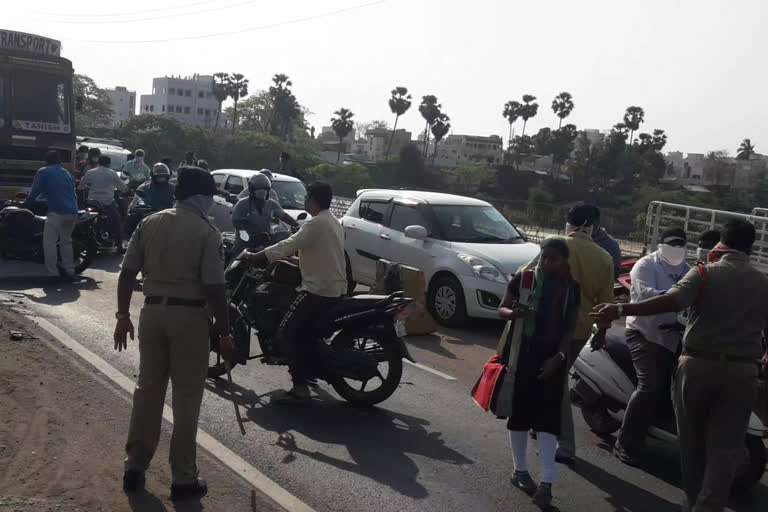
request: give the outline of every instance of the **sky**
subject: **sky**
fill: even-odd
[[[607,129],[620,120],[627,105],[643,106],[647,119],[641,130],[665,129],[670,139],[666,149],[697,153],[725,149],[733,155],[742,139],[750,137],[758,152],[768,153],[768,96],[765,92],[768,70],[764,57],[768,52],[768,2],[757,0],[646,0],[640,3],[623,0],[473,0],[283,0],[276,2],[261,0],[132,0],[80,0],[68,11],[61,0],[11,1],[3,1],[1,28],[34,33],[62,41],[62,55],[72,61],[76,71],[93,77],[101,87],[126,86],[139,94],[149,94],[153,77],[239,71],[248,77],[252,91],[267,88],[275,72],[290,75],[298,101],[312,111],[309,122],[319,130],[341,106],[352,110],[358,123],[379,119],[394,122],[387,103],[392,87],[405,85],[413,95],[413,105],[398,125],[414,132],[425,129],[417,108],[423,94],[436,94],[456,134],[507,136],[508,126],[501,114],[504,103],[528,93],[539,98],[539,115],[528,122],[526,134],[558,124],[549,104],[561,90],[572,93],[576,107],[569,120],[580,128]],[[523,122],[514,127],[519,135]]]

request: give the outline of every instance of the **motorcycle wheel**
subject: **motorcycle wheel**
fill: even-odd
[[[87,243],[83,244],[77,242],[73,242],[73,257],[75,265],[74,274],[78,275],[88,268],[98,253],[98,246],[93,240],[89,240]],[[60,256],[59,259],[58,269],[61,276],[65,278],[66,274],[64,269],[61,265]]]
[[[731,488],[731,495],[735,496],[743,494],[753,487],[762,477],[765,471],[767,461],[766,448],[761,438],[754,435],[747,434],[745,438],[745,459],[737,469]]]
[[[394,340],[389,339],[389,335],[382,331],[341,331],[332,341],[331,346],[336,349],[341,348],[354,349],[366,352],[377,351],[377,360],[379,364],[379,375],[373,379],[381,382],[380,386],[374,389],[367,388],[370,381],[362,382],[344,378],[337,378],[330,381],[331,385],[340,396],[352,404],[362,406],[372,406],[382,402],[391,396],[396,390],[401,380],[403,367],[402,356]],[[381,363],[387,363],[387,371],[386,376],[381,374]],[[355,387],[349,382],[356,382]]]
[[[591,407],[582,407],[581,410],[583,418],[592,431],[599,435],[609,435],[614,433],[620,429],[622,423],[610,416],[604,407],[596,406]]]

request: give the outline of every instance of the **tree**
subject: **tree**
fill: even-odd
[[[111,101],[104,90],[98,87],[94,80],[86,75],[78,74],[73,75],[73,95],[77,98],[82,98],[82,108],[76,112],[75,124],[75,128],[80,135],[90,135],[99,129],[105,129],[112,125],[113,119],[113,115]]]
[[[343,145],[343,139],[351,132],[354,127],[354,123],[352,120],[354,113],[346,108],[342,108],[334,112],[335,117],[331,119],[331,125],[334,132],[339,139],[339,144],[337,160],[337,164],[339,163]]]
[[[434,137],[435,143],[435,148],[433,156],[433,166],[438,152],[438,146],[441,140],[447,135],[451,128],[450,119],[446,114],[440,113],[438,117],[431,126],[431,131]]]
[[[249,80],[245,79],[244,75],[237,73],[229,75],[227,82],[229,87],[229,96],[231,96],[234,102],[234,109],[232,129],[232,133],[234,134],[238,123],[237,110],[239,100],[248,95],[248,86]]]
[[[662,151],[666,145],[667,141],[667,136],[664,130],[658,129],[654,129],[653,133],[653,137],[652,146],[655,151]]]
[[[550,148],[550,153],[552,157],[553,164],[562,165],[569,157],[574,150],[574,142],[578,134],[577,127],[572,124],[567,124],[552,132]]]
[[[273,85],[269,87],[268,93],[271,104],[271,111],[265,122],[263,130],[286,141],[297,125],[305,131],[306,127],[305,115],[309,112],[299,104],[291,89],[293,83],[286,74],[279,73],[274,75],[272,79]]]
[[[227,73],[219,72],[213,75],[212,93],[218,102],[218,107],[214,129],[214,133],[216,132],[219,123],[223,102],[227,100],[230,95],[229,76]]]
[[[597,145],[593,146],[590,141],[586,133],[583,130],[578,137],[572,163],[572,177],[575,184],[583,186],[589,186],[592,178],[591,173],[594,162],[597,155],[598,149]]]
[[[397,179],[397,183],[404,185],[426,186],[428,181],[424,161],[421,150],[414,143],[410,143],[403,146],[399,154],[399,163],[396,171]]]
[[[638,106],[631,106],[627,108],[623,118],[623,123],[630,132],[630,145],[632,145],[634,137],[634,132],[638,130],[640,126],[644,121],[645,114],[644,109]]]
[[[529,94],[527,94],[522,96],[523,103],[522,107],[520,111],[520,116],[524,121],[524,125],[523,130],[521,135],[524,136],[527,123],[529,119],[534,117],[537,115],[539,104],[535,103],[536,97]]]
[[[571,93],[565,92],[561,92],[553,101],[551,107],[553,111],[559,119],[559,124],[558,128],[562,128],[562,121],[570,115],[574,108],[574,104]]]
[[[436,95],[428,95],[423,96],[422,101],[419,107],[419,111],[426,122],[424,134],[424,144],[423,155],[426,157],[429,145],[430,135],[430,128],[441,113],[441,106],[437,101]]]
[[[737,155],[737,159],[744,160],[750,160],[751,156],[755,154],[755,146],[751,143],[751,139],[745,138],[740,145],[738,149]]]
[[[533,152],[539,155],[547,155],[551,153],[551,143],[552,131],[549,127],[545,127],[540,129],[536,135],[532,136],[533,148]]]
[[[503,117],[508,120],[510,132],[509,130],[508,148],[511,144],[512,138],[512,131],[513,125],[520,117],[522,106],[522,104],[516,101],[512,100],[504,104]]]
[[[410,108],[412,104],[412,96],[408,93],[408,89],[406,87],[398,86],[391,91],[391,97],[389,100],[389,106],[391,111],[396,117],[385,155],[385,158],[389,156],[391,148],[398,122],[400,116],[404,115]]]

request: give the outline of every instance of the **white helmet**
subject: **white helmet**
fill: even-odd
[[[273,173],[268,169],[265,168],[258,171],[269,178],[270,182],[274,180]]]
[[[151,170],[150,176],[153,181],[157,181],[166,182],[170,179],[170,172],[168,167],[163,163],[159,162],[155,164]]]

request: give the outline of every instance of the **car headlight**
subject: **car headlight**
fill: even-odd
[[[507,276],[494,265],[486,260],[483,259],[476,256],[465,254],[458,254],[457,256],[472,269],[474,276],[480,278],[499,283],[506,284],[508,280]]]

